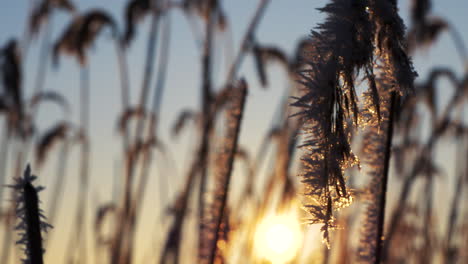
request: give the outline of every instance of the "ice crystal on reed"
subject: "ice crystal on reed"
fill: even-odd
[[[404,50],[405,45],[403,36],[404,28],[402,21],[396,13],[396,7],[389,1],[377,0],[371,1],[334,0],[329,4],[319,10],[328,14],[325,22],[317,27],[317,31],[312,31],[310,43],[314,48],[302,57],[307,66],[299,74],[303,97],[296,97],[292,105],[302,109],[296,115],[302,119],[305,141],[301,147],[306,150],[302,158],[304,166],[301,174],[305,188],[305,193],[312,202],[304,206],[311,216],[310,223],[324,223],[322,228],[324,240],[329,245],[329,230],[336,227],[332,214],[334,210],[349,205],[352,201],[345,185],[344,171],[348,168],[359,164],[359,159],[352,153],[350,145],[351,132],[362,121],[369,124],[373,119],[377,124],[381,121],[380,106],[381,97],[378,91],[374,74],[374,55],[380,56],[386,63],[385,69],[388,73],[390,86],[404,96],[411,89],[415,75],[410,61]],[[355,88],[355,80],[359,75],[362,70],[369,87],[365,97],[367,111],[364,117],[359,113]]]
[[[28,165],[25,170],[23,177],[15,179],[15,184],[7,186],[15,189],[16,214],[20,222],[15,228],[19,233],[20,237],[16,244],[24,245],[23,249],[26,257],[22,262],[26,264],[33,263],[42,263],[42,255],[44,251],[42,247],[42,238],[41,233],[53,227],[44,220],[47,220],[39,206],[39,202],[38,193],[45,188],[41,186],[34,187],[32,183],[37,177],[31,174],[30,166]]]

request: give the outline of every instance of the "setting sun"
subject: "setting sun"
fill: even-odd
[[[298,220],[297,213],[293,212],[288,212],[287,214],[277,215],[272,215],[265,217],[259,224],[255,236],[255,248],[259,258],[267,259],[272,263],[286,263],[294,258],[297,253],[302,241],[301,230],[300,224]]]

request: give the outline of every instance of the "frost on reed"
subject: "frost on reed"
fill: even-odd
[[[348,206],[352,200],[350,194],[345,185],[344,170],[360,163],[352,152],[350,145],[350,130],[357,124],[358,116],[358,109],[355,88],[355,79],[359,70],[364,68],[371,83],[373,79],[371,71],[372,63],[372,29],[364,1],[335,0],[319,10],[328,14],[326,21],[318,26],[318,31],[312,31],[311,46],[314,47],[310,54],[304,54],[306,67],[300,74],[303,91],[303,96],[297,99],[292,105],[302,109],[297,114],[301,119],[305,136],[305,141],[300,147],[306,150],[302,158],[304,168],[301,174],[305,185],[305,193],[310,200],[305,205],[306,210],[310,213],[309,223],[322,223],[323,241],[329,246],[329,230],[336,228],[335,219],[332,214],[334,210]],[[374,108],[379,104],[376,98]]]
[[[371,1],[369,11],[370,17],[374,24],[376,32],[375,54],[378,59],[374,66],[379,72],[380,77],[377,81],[377,89],[381,102],[380,107],[381,119],[377,120],[369,111],[370,107],[368,94],[363,95],[366,99],[362,115],[364,122],[369,128],[364,137],[363,150],[365,161],[369,166],[370,183],[367,190],[368,205],[361,230],[361,239],[359,247],[359,261],[366,263],[379,263],[383,260],[381,255],[385,214],[385,201],[387,177],[388,176],[392,131],[392,116],[396,114],[393,105],[399,101],[399,97],[405,98],[412,93],[414,79],[417,75],[413,69],[412,64],[406,53],[406,45],[404,35],[405,28],[401,19],[398,15],[396,5],[389,1]],[[396,96],[392,97],[393,92]]]
[[[199,263],[215,263],[215,259],[222,229],[223,219],[227,223],[226,217],[228,208],[227,204],[228,200],[229,187],[232,173],[235,155],[236,154],[246,96],[248,88],[245,80],[240,80],[238,84],[230,88],[231,101],[227,104],[226,115],[226,130],[222,147],[217,156],[215,174],[214,191],[209,204],[206,209],[208,211],[205,215],[205,219],[203,219],[201,232],[203,233],[202,245],[200,255]]]
[[[390,1],[383,0],[371,1],[334,0],[319,10],[328,14],[326,21],[318,26],[318,31],[312,31],[310,43],[313,49],[303,56],[307,67],[300,72],[303,95],[291,105],[302,108],[297,115],[302,119],[305,141],[301,147],[306,150],[302,158],[304,168],[301,174],[305,185],[306,202],[305,207],[311,216],[309,223],[322,223],[323,241],[329,246],[329,230],[336,228],[333,211],[349,205],[352,199],[345,185],[344,171],[348,168],[359,164],[359,160],[353,153],[350,146],[350,138],[352,130],[365,119],[360,116],[355,89],[356,80],[362,71],[369,88],[366,94],[366,109],[378,126],[381,119],[380,100],[387,100],[384,95],[379,94],[374,74],[376,56],[384,62],[390,88],[398,91],[400,95],[406,95],[406,90],[411,89],[415,75],[410,61],[404,50],[404,26],[396,11],[396,6]]]
[[[386,142],[389,140],[387,131],[392,127],[389,125],[390,119],[390,114],[392,102],[392,84],[386,79],[385,70],[380,78],[377,78],[377,87],[380,98],[380,111],[381,117],[380,122],[369,109],[369,95],[364,93],[364,107],[361,113],[363,118],[368,126],[363,138],[362,149],[362,160],[368,167],[367,173],[370,177],[370,181],[366,189],[366,193],[365,197],[368,204],[364,218],[364,223],[361,227],[361,237],[360,246],[358,250],[359,260],[365,262],[373,262],[376,254],[376,250],[377,244],[379,219],[381,208],[379,207],[382,196],[383,176],[385,173],[386,168],[385,164],[388,153]]]
[[[24,245],[25,259],[23,259],[23,263],[30,264],[43,264],[43,259],[42,232],[46,232],[52,226],[45,222],[45,217],[42,210],[39,207],[40,200],[39,202],[38,192],[44,189],[42,186],[35,187],[32,183],[37,177],[31,174],[30,166],[28,165],[25,170],[22,178],[17,178],[14,185],[8,186],[15,190],[16,214],[20,222],[15,228],[15,230],[19,230],[20,239],[15,243]]]

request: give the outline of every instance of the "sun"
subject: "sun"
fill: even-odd
[[[269,215],[263,218],[259,223],[255,232],[254,243],[255,252],[259,258],[266,259],[275,264],[286,263],[292,260],[296,255],[302,243],[302,232],[297,213],[295,211],[291,211],[278,215]]]

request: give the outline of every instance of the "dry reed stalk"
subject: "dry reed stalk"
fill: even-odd
[[[87,67],[86,53],[86,49],[90,46],[104,26],[110,27],[115,38],[117,34],[117,29],[113,18],[104,11],[100,10],[92,10],[88,12],[74,17],[60,37],[54,44],[53,53],[53,58],[56,63],[58,62],[58,56],[63,53],[75,56],[81,66],[80,77],[80,97],[79,101],[80,107],[80,142],[81,150],[79,190],[78,195],[78,204],[75,218],[77,230],[81,235],[76,237],[76,240],[71,237],[68,244],[69,249],[67,252],[71,258],[77,248],[73,243],[77,243],[78,247],[81,246],[82,252],[80,252],[79,257],[86,260],[86,246],[85,244],[87,240],[85,232],[86,206],[89,184],[89,156],[90,152],[89,117],[90,92],[89,81],[89,71]]]
[[[159,261],[160,264],[171,263],[179,263],[181,239],[182,239],[182,233],[187,214],[189,199],[198,173],[199,165],[198,167],[200,155],[196,155],[189,168],[187,177],[183,188],[176,199],[173,210],[174,210],[174,214],[172,223],[169,228],[164,244],[162,252]],[[174,260],[170,262],[171,256]]]
[[[220,231],[222,222],[226,213],[230,183],[235,155],[237,148],[245,102],[247,94],[247,83],[243,79],[231,89],[232,100],[229,104],[226,114],[226,120],[227,128],[221,152],[217,155],[216,168],[215,189],[209,210],[209,214],[202,224],[201,229],[203,239],[201,242],[202,247],[199,253],[199,263],[214,263],[217,250]]]
[[[429,138],[417,155],[414,163],[408,174],[404,177],[404,181],[402,185],[402,189],[398,197],[398,201],[397,206],[394,210],[390,218],[389,226],[387,231],[385,244],[383,248],[382,260],[385,261],[391,245],[391,242],[397,230],[398,224],[402,217],[406,208],[409,195],[417,177],[424,168],[427,153],[431,153],[435,145],[442,137],[443,133],[447,130],[449,123],[448,119],[453,110],[460,103],[461,89],[459,87],[452,97],[433,127]]]
[[[213,39],[214,37],[214,25],[216,17],[219,11],[218,8],[218,0],[208,0],[206,3],[208,6],[205,28],[205,38],[201,60],[202,66],[201,113],[202,121],[200,145],[200,151],[200,180],[198,202],[198,215],[199,233],[198,244],[199,242],[198,255],[200,259],[202,256],[203,244],[205,239],[203,232],[203,224],[205,220],[204,212],[206,208],[205,200],[207,195],[206,191],[206,187],[208,180],[208,165],[210,150],[210,138],[212,134],[213,122],[214,124],[212,109],[212,55],[214,47]]]
[[[52,30],[51,15],[48,10],[52,9],[51,4],[44,0],[42,4],[43,5],[42,9],[46,8],[47,12],[39,15],[44,17],[40,19],[45,23],[45,27],[42,41],[39,54],[39,60],[36,77],[35,85],[33,94],[38,95],[43,94],[43,89],[45,81],[47,67],[42,64],[47,60],[50,49],[50,39]],[[38,113],[37,109],[39,104],[33,102],[39,98],[33,97],[30,106],[30,121],[28,122],[34,123],[35,118]],[[29,30],[29,34],[33,35],[39,31],[37,23],[33,21],[34,17],[35,17],[33,12],[31,19],[32,18]],[[25,153],[29,153],[29,152],[33,139],[32,137],[26,139],[25,149]],[[36,12],[41,11],[40,9],[37,9]],[[0,192],[0,200],[1,198],[1,190]]]
[[[305,195],[310,198],[304,207],[310,214],[309,224],[322,223],[323,242],[329,245],[329,232],[337,227],[332,211],[348,206],[352,199],[345,186],[344,171],[348,168],[359,164],[359,160],[353,154],[350,144],[350,135],[358,120],[357,96],[355,90],[355,71],[372,67],[373,37],[373,30],[368,13],[364,4],[346,0],[335,0],[319,10],[328,14],[328,18],[316,28],[320,31],[312,31],[310,43],[314,48],[307,54],[303,55],[307,67],[299,73],[301,87],[303,92],[301,97],[296,97],[292,105],[301,109],[294,115],[301,117],[302,129],[306,135],[306,140],[300,147],[306,150],[301,158],[304,165],[301,174],[305,188]],[[374,101],[373,108],[379,108]]]
[[[4,127],[0,145],[2,152],[1,150],[0,157],[0,186],[2,186],[5,184],[6,180],[7,163],[10,143],[10,133],[9,133],[7,125],[4,126]],[[0,201],[4,200],[3,199],[3,188],[0,188]],[[1,211],[4,208],[0,208]]]
[[[58,159],[56,171],[57,171],[55,180],[51,190],[51,197],[52,197],[49,208],[50,216],[49,218],[51,223],[55,223],[55,218],[58,213],[58,208],[60,208],[63,192],[65,188],[66,172],[68,158],[69,148],[69,143],[66,139],[62,144],[62,145]]]
[[[382,61],[381,69],[382,74],[377,87],[380,99],[385,99],[387,104],[380,109],[384,121],[382,121],[383,129],[379,129],[379,120],[371,123],[371,136],[364,139],[369,142],[364,146],[371,168],[371,181],[369,185],[370,203],[366,213],[364,225],[362,226],[359,253],[359,261],[366,263],[379,263],[385,259],[385,254],[382,253],[382,246],[385,215],[386,193],[388,177],[391,142],[393,130],[393,121],[396,109],[396,105],[400,96],[405,97],[413,90],[413,81],[416,76],[411,61],[402,48],[405,47],[404,32],[404,26],[397,12],[396,2],[391,3],[383,1],[372,1],[370,8],[370,17],[376,30],[376,54]],[[379,130],[387,131],[386,135],[379,135]],[[374,104],[375,100],[367,99],[374,102],[368,104]],[[388,21],[394,21],[390,25]]]
[[[165,86],[165,81],[169,59],[170,37],[171,30],[170,25],[170,14],[169,12],[164,15],[163,20],[161,52],[161,56],[158,65],[158,70],[156,78],[156,85],[151,110],[151,114],[149,126],[147,128],[147,133],[145,142],[153,142],[152,145],[157,145],[158,135],[157,130],[161,104]],[[134,200],[134,204],[136,216],[138,215],[138,208],[143,208],[143,200],[149,176],[149,169],[152,158],[152,148],[149,146],[143,154],[143,159],[140,180],[137,186],[136,196]],[[163,186],[160,186],[160,193],[162,191]],[[159,176],[163,178],[163,175]]]
[[[50,222],[54,223],[62,197],[65,182],[66,178],[66,167],[68,155],[69,141],[66,137],[67,137],[67,133],[71,128],[71,124],[65,122],[61,122],[44,134],[39,140],[38,145],[36,148],[36,158],[38,165],[40,165],[45,162],[47,154],[56,142],[57,141],[62,140],[62,147],[59,153],[57,165],[57,170],[55,175],[55,179],[51,189],[50,202],[48,208],[48,212],[50,212],[49,218]]]
[[[46,79],[47,70],[47,66],[44,65],[44,62],[46,62],[50,53],[50,40],[52,32],[52,25],[54,25],[50,22],[51,18],[47,16],[45,24],[45,30],[41,46],[40,48],[37,72],[34,90],[33,94],[38,94],[42,93]],[[30,111],[31,123],[34,123],[39,111],[38,104],[34,104]],[[25,152],[29,153],[31,147],[33,142],[33,137],[26,139],[27,141],[25,148]]]
[[[7,131],[17,138],[23,140],[31,134],[27,129],[27,118],[23,101],[23,74],[22,69],[23,65],[22,60],[22,55],[19,50],[17,41],[15,39],[11,39],[2,47],[0,47],[0,78],[2,87],[4,91],[2,95],[2,111],[6,113],[5,119]]]
[[[231,84],[237,77],[237,74],[240,68],[243,61],[245,55],[252,47],[253,41],[255,36],[255,32],[262,17],[270,0],[259,0],[259,2],[253,17],[250,22],[247,30],[244,36],[239,50],[235,57],[234,61],[229,70],[226,80],[227,85]]]
[[[139,152],[133,154],[131,149],[127,149],[125,154],[126,158],[125,180],[124,185],[123,208],[119,220],[120,223],[117,228],[111,251],[111,263],[122,264],[131,263],[132,256],[131,245],[134,237],[130,235],[127,237],[128,232],[132,232],[132,210],[132,192],[135,169],[136,169]],[[146,103],[149,92],[153,69],[158,33],[158,28],[161,10],[157,9],[157,1],[151,1],[151,18],[150,31],[148,37],[146,60],[145,63],[138,107],[142,112],[146,107]],[[143,119],[139,119],[135,128],[134,141],[128,143],[136,146],[141,143],[145,124]],[[133,158],[131,158],[132,155],[137,155]]]
[[[147,51],[145,64],[142,81],[142,86],[140,91],[140,95],[138,107],[142,110],[146,108],[146,104],[147,100],[150,90],[150,86],[153,73],[153,70],[156,52],[156,47],[159,33],[158,29],[160,20],[161,10],[157,9],[157,1],[152,1],[151,5],[154,10],[152,10],[152,15],[150,27],[150,31],[148,36]],[[135,134],[135,142],[140,141],[144,131],[144,120],[140,120],[137,124]]]
[[[180,230],[176,230],[183,225],[183,219],[185,216],[186,204],[187,204],[190,191],[187,189],[190,183],[193,183],[195,177],[198,172],[197,166],[205,166],[206,160],[204,153],[208,151],[207,144],[202,142],[208,142],[208,133],[203,133],[207,136],[202,136],[200,148],[197,152],[197,157],[192,165],[187,178],[185,191],[183,191],[178,199],[178,203],[181,209],[177,209],[173,224],[169,232],[160,262],[167,261],[169,254],[174,251],[177,259],[180,240]],[[236,75],[242,61],[244,55],[250,45],[256,28],[262,16],[264,10],[269,1],[270,0],[261,0],[253,18],[246,33],[240,50],[234,62],[231,66],[225,85],[229,86]],[[212,121],[208,122],[204,122],[202,129],[208,131],[209,126]],[[213,114],[210,109],[209,115],[211,120]],[[199,206],[200,211],[200,215],[202,214],[201,209],[205,206]],[[206,23],[207,29],[211,27],[208,22]],[[209,76],[206,69],[203,74]],[[204,67],[210,68],[204,62]],[[200,192],[201,196],[205,192]],[[209,57],[203,57],[209,60]],[[204,103],[202,107],[207,106]],[[210,33],[205,36],[209,37]],[[208,80],[205,77],[204,80]],[[204,84],[203,87],[207,87]],[[210,94],[204,93],[210,96]],[[205,184],[201,184],[202,187]],[[203,199],[199,199],[200,202]]]
[[[22,167],[24,163],[25,157],[24,146],[24,142],[20,140],[19,142],[12,142],[15,143],[15,147],[14,160],[15,164],[12,169],[12,174],[14,179],[17,179],[21,178],[21,173]],[[14,223],[14,219],[15,207],[13,203],[7,210],[7,218],[11,221],[7,221],[7,231],[5,232],[3,241],[12,241],[13,229],[8,227],[12,227]],[[9,243],[4,243],[0,256],[0,263],[5,263],[9,260],[10,249],[12,245]],[[14,192],[12,192],[12,196],[14,196]]]
[[[382,178],[379,202],[379,213],[377,227],[376,245],[375,262],[376,264],[380,264],[381,260],[381,256],[382,246],[384,239],[384,235],[383,237],[384,230],[386,202],[387,188],[390,165],[391,149],[392,145],[393,133],[394,115],[397,110],[398,98],[395,91],[391,92],[389,115],[386,139],[385,140],[385,153],[383,169],[383,176]]]
[[[463,157],[466,157],[468,148],[467,143],[468,142],[466,134],[460,133],[457,131],[456,139],[461,139],[461,141],[457,146],[455,157],[456,155],[455,163],[456,173],[458,174],[455,182],[455,186],[453,196],[451,203],[448,217],[446,234],[445,239],[444,249],[443,255],[445,263],[451,263],[456,261],[454,252],[454,234],[457,221],[459,217],[460,211],[460,203],[462,203],[463,196],[466,192],[466,186],[464,186],[468,178],[468,169]]]
[[[35,85],[33,94],[38,94],[42,92],[44,88],[44,85],[46,80],[47,68],[44,64],[44,62],[47,62],[50,54],[50,42],[51,36],[53,29],[53,24],[50,20],[52,19],[48,17],[45,26],[43,38],[40,49],[38,61],[38,65],[36,77],[35,81]],[[37,111],[34,107],[31,111],[33,118],[37,115]]]
[[[249,167],[246,185],[244,192],[241,196],[241,201],[238,203],[240,207],[250,199],[255,198],[253,192],[255,188],[254,185],[257,174],[262,162],[265,157],[269,146],[276,137],[281,137],[277,145],[283,149],[278,151],[278,159],[283,156],[284,164],[288,164],[279,171],[283,171],[283,175],[287,175],[288,170],[294,153],[298,135],[300,131],[300,123],[289,119],[285,119],[285,117],[289,118],[289,109],[286,110],[289,104],[288,99],[288,93],[291,97],[292,90],[286,90],[285,93],[283,102],[279,104],[270,122],[270,131],[265,135],[255,156],[255,159]],[[299,63],[297,58],[293,58],[288,65],[288,69],[286,69],[288,73],[296,71]],[[266,205],[271,194],[267,191],[263,204]],[[302,50],[300,42],[299,44],[297,50]],[[279,155],[282,153],[287,153],[287,155]],[[283,129],[277,129],[279,125]],[[294,77],[291,73],[289,76]],[[284,61],[287,61],[286,56]],[[267,187],[267,190],[272,189]],[[280,131],[284,133],[279,133]]]
[[[433,199],[434,189],[435,177],[437,173],[437,169],[433,163],[434,157],[433,153],[428,153],[429,159],[425,166],[424,171],[426,179],[425,178],[424,194],[421,203],[423,207],[424,213],[424,222],[422,230],[423,236],[426,243],[420,255],[420,259],[421,263],[431,263],[434,253],[436,249],[436,241],[434,241],[433,229],[434,225],[433,212]]]
[[[468,70],[468,54],[466,46],[460,34],[454,25],[449,24],[450,33],[455,45],[457,51],[464,67],[464,71],[467,72]]]
[[[130,96],[130,89],[128,77],[128,73],[126,57],[126,53],[122,43],[118,40],[116,40],[115,43],[116,54],[118,62],[119,73],[121,90],[121,98],[122,110],[123,112],[129,109],[131,99]],[[123,151],[125,154],[129,147],[129,138],[128,129],[126,125],[122,130],[123,138]]]
[[[271,141],[275,140],[276,146],[276,155],[274,163],[275,164],[269,180],[266,185],[261,204],[258,210],[258,218],[263,218],[268,208],[272,204],[277,186],[281,186],[279,204],[276,205],[276,210],[281,211],[285,206],[289,206],[291,201],[296,193],[293,181],[289,172],[297,142],[297,136],[300,130],[300,122],[294,119],[290,119],[290,109],[287,108],[288,104],[288,100],[284,100],[279,109],[282,109],[277,112],[282,114],[278,127],[274,126],[269,135]]]
[[[75,229],[71,232],[81,234],[78,236],[70,236],[68,246],[67,255],[68,261],[73,261],[74,253],[78,252],[78,262],[87,261],[87,249],[86,245],[87,241],[86,228],[87,205],[89,190],[89,174],[90,144],[89,123],[90,117],[89,113],[90,107],[90,95],[89,74],[89,70],[87,66],[83,65],[80,71],[80,94],[79,98],[80,112],[80,133],[82,137],[80,143],[79,187],[77,195],[77,209],[75,213]]]
[[[380,117],[376,117],[368,108],[372,103],[371,95],[366,94],[367,98],[366,105],[362,115],[365,117],[370,117],[370,127],[364,136],[363,148],[364,160],[369,166],[369,173],[371,177],[368,187],[368,203],[364,223],[361,228],[361,239],[359,247],[359,261],[365,263],[381,263],[381,253],[382,249],[386,202],[386,196],[393,134],[393,120],[397,110],[398,96],[388,80],[393,77],[385,75],[388,71],[382,69],[383,73],[381,78],[377,80],[377,89],[380,99]]]
[[[42,244],[42,232],[47,232],[47,229],[53,227],[45,222],[45,217],[39,207],[40,200],[39,202],[38,192],[44,189],[43,187],[35,187],[31,184],[37,177],[31,174],[30,166],[28,165],[24,172],[23,177],[17,178],[15,180],[15,184],[9,186],[14,189],[16,198],[16,212],[17,216],[20,220],[20,223],[14,228],[25,232],[20,234],[20,239],[15,243],[25,245],[24,252],[26,257],[23,261],[24,263],[39,264],[43,264],[43,254],[44,250]]]
[[[121,90],[121,95],[122,113],[126,113],[130,107],[130,96],[128,74],[125,48],[120,40],[121,39],[116,38],[115,45],[118,62]],[[131,178],[130,171],[132,171],[129,167],[128,161],[132,159],[130,157],[132,151],[131,146],[129,130],[127,125],[122,125],[124,126],[120,126],[122,135],[123,153],[127,160],[127,166],[125,169],[125,177],[127,185],[125,185],[126,190],[126,194],[131,195],[129,191],[131,188]],[[116,231],[116,239],[113,246],[120,248],[121,238],[119,234],[124,233]],[[115,252],[119,249],[111,249],[111,252]],[[119,221],[126,222],[122,217]],[[126,186],[130,186],[128,190]],[[117,256],[116,258],[121,258]],[[126,198],[123,199],[126,201]]]

